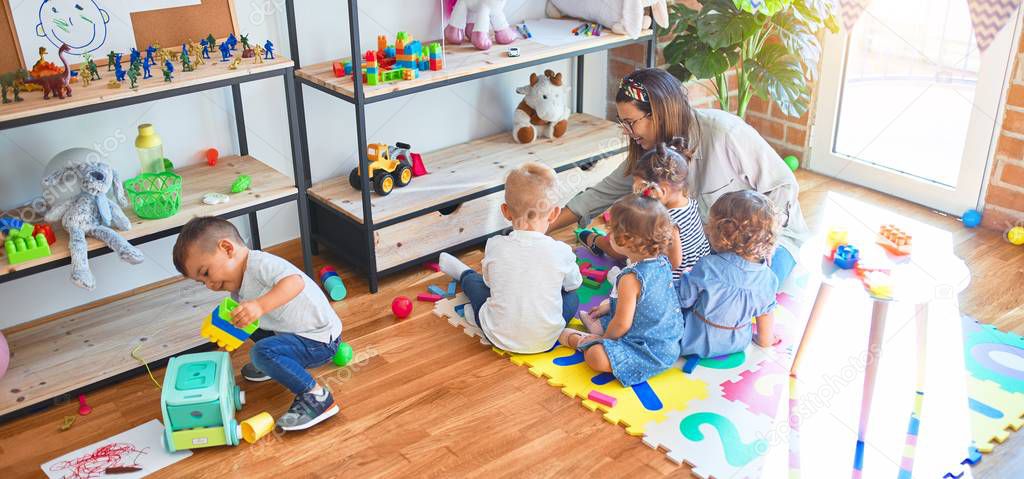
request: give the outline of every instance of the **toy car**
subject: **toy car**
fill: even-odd
[[[369,144],[367,149],[369,181],[378,195],[385,196],[392,192],[395,187],[403,187],[409,184],[413,176],[412,165],[412,155],[409,151],[410,145],[399,142],[394,146],[377,143]],[[361,190],[360,173],[358,166],[351,171],[349,177],[350,185],[357,190]]]
[[[164,444],[169,453],[179,450],[225,445],[238,445],[241,437],[241,428],[235,417],[235,411],[241,410],[246,396],[235,383],[230,357],[227,352],[204,352],[173,357],[169,360],[161,394],[161,410],[165,427]]]
[[[507,52],[507,56],[510,57],[519,57],[520,55],[520,51],[518,47],[510,47]]]

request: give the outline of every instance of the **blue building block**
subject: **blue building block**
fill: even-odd
[[[3,232],[5,234],[11,230],[18,230],[23,226],[23,221],[17,218],[11,217],[0,217],[0,232]]]
[[[853,269],[859,259],[859,250],[855,247],[851,245],[841,245],[837,247],[834,258],[834,264],[841,269]]]
[[[385,57],[390,58],[394,58],[396,55],[396,51],[394,47],[392,46],[388,46],[390,47],[385,48],[384,53]]]
[[[454,297],[456,294],[456,288],[457,282],[453,279],[449,284],[448,286],[447,295],[449,297]]]
[[[443,297],[447,296],[447,291],[435,285],[429,285],[427,288],[429,292],[430,292],[439,296]]]

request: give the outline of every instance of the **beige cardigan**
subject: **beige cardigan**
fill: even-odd
[[[694,157],[690,164],[689,186],[691,199],[696,199],[702,218],[706,221],[709,208],[723,194],[738,190],[753,189],[771,198],[782,212],[782,229],[779,242],[794,258],[798,258],[799,248],[808,235],[808,229],[798,202],[799,187],[793,174],[779,156],[758,132],[736,115],[716,109],[695,109],[690,133],[691,143],[696,145]],[[580,225],[589,224],[593,217],[602,213],[614,202],[632,191],[632,179],[626,175],[624,160],[618,168],[598,184],[578,194],[568,202],[567,207],[580,218]]]

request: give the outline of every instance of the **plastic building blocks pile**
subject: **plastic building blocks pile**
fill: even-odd
[[[3,228],[9,232],[4,242],[4,248],[6,252],[9,264],[13,265],[45,257],[51,254],[50,244],[56,240],[51,228],[47,225],[37,227],[29,223],[24,223],[19,220],[13,220],[22,224],[19,228],[10,227],[15,223],[8,221],[3,224]]]
[[[388,82],[412,80],[419,77],[419,71],[441,71],[444,65],[444,54],[440,42],[429,43],[425,48],[419,40],[413,40],[412,36],[406,32],[398,32],[394,45],[389,45],[385,35],[378,35],[378,49],[367,51],[363,57],[362,83],[372,86]],[[332,69],[336,77],[344,77],[352,74],[352,61],[333,62]]]
[[[254,321],[244,328],[237,328],[231,322],[231,311],[239,305],[229,297],[223,300],[221,304],[214,308],[213,312],[204,319],[200,332],[201,336],[206,338],[230,352],[239,347],[259,326],[259,320]]]

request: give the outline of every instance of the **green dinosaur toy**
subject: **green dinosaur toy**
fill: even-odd
[[[9,103],[12,101],[8,97],[8,89],[13,89],[13,101],[18,102],[23,100],[20,96],[21,89],[24,85],[24,81],[28,79],[28,72],[24,69],[18,69],[18,70],[0,75],[0,90],[2,90],[2,103]]]

